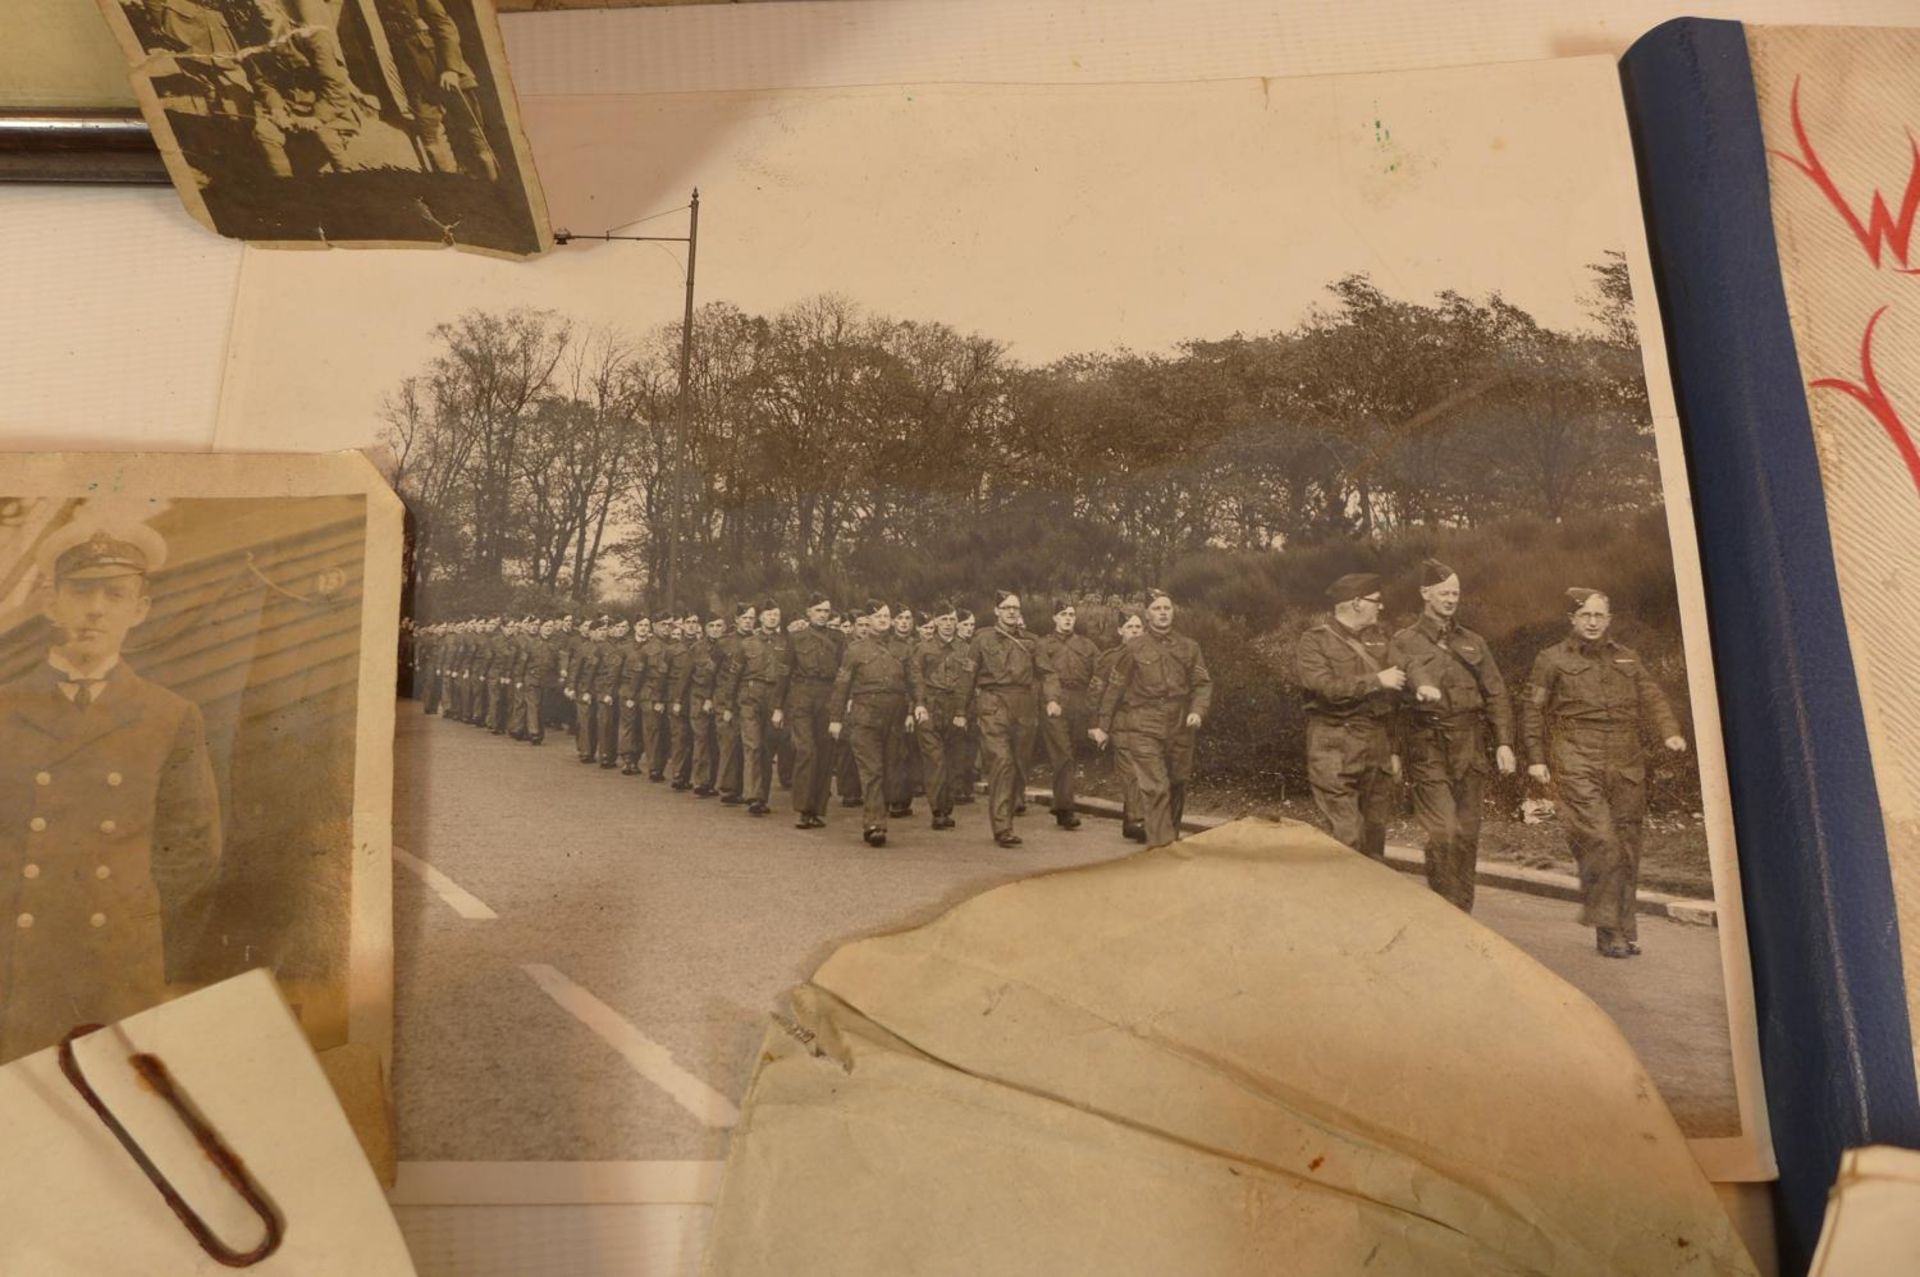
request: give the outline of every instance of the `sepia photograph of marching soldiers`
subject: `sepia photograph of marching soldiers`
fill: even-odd
[[[582,763],[741,812],[884,847],[913,827],[1019,848],[1030,800],[1054,826],[1162,847],[1201,820],[1255,813],[1312,821],[1358,852],[1384,861],[1391,843],[1417,856],[1433,891],[1471,912],[1483,857],[1573,873],[1598,956],[1634,958],[1643,870],[1665,889],[1711,896],[1698,775],[1690,763],[1678,607],[1623,257],[1605,253],[1590,267],[1585,330],[1554,333],[1499,298],[1406,302],[1353,275],[1328,287],[1335,303],[1292,332],[1186,345],[1176,357],[1081,356],[1023,369],[986,338],[870,313],[830,295],[764,318],[712,303],[696,319],[690,404],[675,394],[671,329],[634,342],[545,311],[469,312],[435,330],[442,351],[386,399],[387,437],[416,513],[412,691],[431,713],[531,745],[566,736]],[[1403,350],[1409,365],[1359,399],[1340,356],[1369,346]],[[1400,431],[1371,424],[1466,384],[1472,393],[1440,422]],[[446,614],[447,600],[531,602],[529,610]]]
[[[222,233],[265,240],[443,240],[457,227],[461,241],[519,253],[538,248],[538,235],[510,134],[517,128],[509,99],[495,83],[482,27],[494,18],[471,0],[117,0],[106,6],[161,115],[155,133],[169,137],[207,215]]]

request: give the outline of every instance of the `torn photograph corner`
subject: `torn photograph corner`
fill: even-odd
[[[390,846],[393,702],[404,511],[371,464],[360,455],[255,456],[104,454],[0,454],[0,1063],[49,1047],[78,1025],[111,1023],[247,969],[269,969],[316,1051],[357,1044],[389,1063],[392,1039]]]
[[[277,247],[455,247],[504,256],[536,255],[551,244],[545,204],[523,132],[491,0],[98,0],[128,59],[131,85],[188,213],[219,234]]]
[[[733,1136],[704,1271],[732,1275],[895,1271],[909,1254],[919,1274],[1381,1273],[1386,1274],[1752,1274],[1757,1271],[1645,1068],[1607,1015],[1548,970],[1421,885],[1299,824],[1246,819],[1121,861],[1040,875],[975,896],[924,926],[843,945],[794,994],[794,1020],[768,1028]]]

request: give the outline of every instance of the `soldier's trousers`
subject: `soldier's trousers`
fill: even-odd
[[[593,760],[597,755],[596,718],[593,699],[590,695],[582,694],[575,697],[577,717],[576,742],[578,756],[583,762]]]
[[[834,746],[834,763],[836,782],[840,796],[858,801],[864,798],[856,760],[853,755],[849,740],[844,738]]]
[[[644,740],[645,726],[649,712],[648,706],[642,701],[634,700],[629,703],[624,697],[616,697],[616,705],[619,709],[618,736],[617,750],[620,761],[629,768],[636,768],[641,765],[645,754]]]
[[[1583,891],[1581,923],[1629,940],[1637,939],[1637,888],[1647,804],[1645,761],[1636,735],[1585,730],[1555,737],[1551,749],[1551,768],[1561,816],[1565,820]]]
[[[995,837],[1011,833],[1017,787],[1020,777],[1019,760],[1029,755],[1033,736],[1037,730],[1037,706],[1031,689],[995,688],[977,692],[977,711],[980,723],[981,749],[987,779],[990,824]]]
[[[692,737],[692,752],[690,782],[696,789],[712,790],[716,787],[718,758],[716,729],[717,715],[712,711],[695,706],[690,711],[690,726]]]
[[[666,770],[667,776],[673,783],[684,786],[690,783],[694,737],[693,723],[689,714],[683,704],[682,712],[676,715],[670,714],[671,750]]]
[[[888,796],[895,772],[904,770],[904,760],[898,748],[907,711],[904,695],[879,695],[856,701],[849,713],[845,729],[859,770],[864,799],[863,825],[864,829],[885,829],[891,804]]]
[[[526,681],[518,690],[519,704],[516,719],[517,728],[527,740],[538,741],[544,738],[543,689],[537,681]]]
[[[508,734],[518,737],[524,737],[527,733],[525,690],[523,683],[509,683],[506,690],[507,698],[506,727]]]
[[[744,763],[740,711],[736,706],[729,721],[716,723],[716,787],[721,794],[737,796],[742,792]]]
[[[802,815],[823,816],[827,803],[835,743],[828,731],[831,683],[821,680],[804,681],[795,678],[788,697],[786,724],[793,743],[794,757],[791,797],[794,811]]]
[[[1130,774],[1139,799],[1148,847],[1167,845],[1177,839],[1179,819],[1191,770],[1195,743],[1194,732],[1183,725],[1169,725],[1156,730],[1149,725],[1122,727],[1118,722],[1112,735],[1117,765]]]
[[[423,714],[432,715],[438,712],[442,700],[443,690],[443,680],[437,671],[430,671],[426,676],[423,700]]]
[[[623,718],[621,700],[618,694],[596,698],[595,711],[595,734],[598,746],[598,757],[603,768],[617,765]]]
[[[503,734],[507,732],[515,698],[515,690],[511,681],[496,678],[493,682],[491,695],[492,703],[488,724],[493,734]]]
[[[1072,813],[1075,807],[1076,751],[1078,743],[1086,738],[1090,720],[1090,711],[1085,690],[1065,690],[1061,715],[1043,717],[1041,721],[1041,738],[1046,750],[1052,775],[1052,810],[1056,813]]]
[[[1470,912],[1473,905],[1485,775],[1485,761],[1475,756],[1462,759],[1456,745],[1428,729],[1416,729],[1408,739],[1405,762],[1416,816],[1426,836],[1426,876],[1431,889],[1461,909]],[[1477,755],[1480,732],[1469,732]]]
[[[742,767],[742,796],[751,804],[765,804],[770,792],[773,763],[774,731],[770,722],[771,707],[762,699],[770,696],[770,684],[753,684],[744,689],[739,711]]]
[[[1306,744],[1308,777],[1315,801],[1334,839],[1374,859],[1385,859],[1385,829],[1391,814],[1392,780],[1390,773],[1391,744],[1384,720],[1368,717],[1339,720],[1309,716],[1307,723]]]
[[[672,750],[672,717],[666,708],[655,710],[651,701],[642,701],[638,710],[644,715],[644,761],[650,775],[656,778],[663,777],[667,771]]]
[[[925,790],[933,816],[950,816],[960,782],[958,774],[966,744],[966,730],[953,725],[955,710],[952,702],[938,697],[929,697],[927,707],[929,714],[928,721],[916,725],[916,740],[923,768]]]

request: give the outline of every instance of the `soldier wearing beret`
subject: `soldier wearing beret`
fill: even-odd
[[[519,688],[522,704],[520,716],[524,741],[536,746],[543,744],[548,711],[546,701],[557,674],[558,655],[554,640],[555,626],[551,620],[540,624],[536,632],[527,636],[526,656],[521,666]]]
[[[1077,612],[1070,600],[1056,599],[1052,607],[1053,631],[1035,643],[1036,656],[1044,674],[1051,674],[1060,699],[1047,701],[1041,721],[1041,736],[1049,758],[1053,784],[1052,811],[1059,826],[1075,830],[1082,824],[1075,808],[1076,745],[1087,738],[1091,723],[1089,688],[1100,652],[1090,638],[1076,632]]]
[[[659,783],[665,780],[671,749],[671,724],[668,712],[668,691],[673,661],[679,646],[679,624],[677,618],[662,614],[653,619],[651,637],[645,644],[638,684],[638,700],[644,726],[642,740],[644,760],[650,782]]]
[[[727,624],[723,616],[716,615],[706,620],[703,637],[691,645],[690,675],[686,692],[686,703],[693,743],[690,777],[695,798],[711,797],[716,793],[718,755],[716,692],[721,661],[720,644],[725,635]]]
[[[1426,870],[1430,888],[1463,910],[1472,911],[1489,733],[1493,742],[1495,763],[1504,775],[1515,771],[1513,710],[1506,685],[1485,638],[1456,622],[1462,588],[1452,567],[1428,558],[1420,570],[1421,618],[1396,633],[1389,644],[1388,661],[1406,671],[1408,686],[1414,693],[1405,724],[1403,757],[1418,819],[1426,836]]]
[[[976,634],[970,653],[972,667],[961,689],[961,702],[974,702],[981,733],[981,749],[988,782],[990,824],[996,844],[1005,847],[1019,846],[1022,840],[1013,830],[1019,780],[1019,760],[1029,755],[1037,724],[1036,685],[1041,679],[1031,639],[1025,634],[1020,596],[1003,590],[996,595],[994,627]]]
[[[716,785],[724,805],[742,804],[744,760],[740,721],[739,698],[745,642],[757,627],[757,611],[751,603],[738,603],[734,609],[734,629],[716,644],[716,691],[715,695],[718,774]]]
[[[1118,642],[1099,656],[1088,689],[1088,697],[1091,704],[1098,704],[1111,677],[1113,668],[1128,641],[1144,634],[1144,619],[1138,610],[1126,610],[1117,631]],[[1129,768],[1120,766],[1116,758],[1113,765],[1113,773],[1122,793],[1121,835],[1130,841],[1145,842],[1146,835],[1138,791]]]
[[[604,770],[619,767],[619,756],[624,744],[626,716],[622,697],[633,646],[628,642],[629,626],[626,620],[614,617],[605,629],[605,643],[594,666],[589,689],[595,724],[594,733],[598,750],[597,761]]]
[[[1636,652],[1607,636],[1612,619],[1609,598],[1599,591],[1583,587],[1566,590],[1572,633],[1537,656],[1522,705],[1522,730],[1532,779],[1554,786],[1578,868],[1584,896],[1581,923],[1595,928],[1597,949],[1604,957],[1625,958],[1638,954],[1636,916],[1637,886],[1647,801],[1644,735],[1650,733],[1676,755],[1688,749],[1677,716]]]
[[[673,790],[684,792],[691,788],[693,738],[688,706],[695,646],[703,640],[700,617],[695,613],[678,619],[668,671],[666,692],[670,749],[665,772]]]
[[[1333,615],[1305,631],[1296,645],[1295,673],[1303,697],[1307,770],[1315,802],[1335,839],[1370,857],[1384,860],[1386,828],[1391,813],[1392,781],[1400,768],[1391,737],[1399,692],[1406,686],[1406,673],[1389,661],[1387,636],[1378,622],[1383,608],[1381,577],[1368,572],[1342,575],[1327,588]]]
[[[52,584],[43,612],[52,630],[44,663],[0,689],[0,969],[0,1061],[51,1046],[79,1022],[111,1022],[159,1003],[190,976],[189,965],[206,926],[221,853],[221,819],[201,714],[192,702],[139,676],[121,657],[125,638],[151,609],[148,575],[166,561],[166,543],[145,525],[69,525],[47,538],[38,552],[42,577]]]
[[[900,658],[897,645],[891,641],[891,614],[888,605],[877,600],[868,603],[869,634],[851,643],[829,692],[829,735],[837,741],[845,732],[859,767],[864,797],[863,838],[870,846],[884,846],[893,805],[887,801],[890,771],[903,765],[897,747],[903,724],[909,721],[907,663]]]
[[[1167,845],[1177,838],[1194,757],[1197,731],[1211,706],[1212,680],[1196,641],[1173,630],[1174,605],[1167,591],[1149,591],[1145,632],[1125,645],[1110,674],[1090,735],[1102,746],[1112,739],[1118,765],[1130,771],[1140,799],[1148,846]]]
[[[579,634],[581,641],[574,654],[570,676],[572,680],[568,693],[575,705],[576,719],[576,747],[579,761],[584,764],[596,762],[598,746],[592,684],[597,667],[605,651],[605,632],[601,621],[583,622]]]
[[[784,722],[784,709],[779,699],[785,679],[785,638],[779,604],[768,598],[758,606],[758,627],[743,639],[740,650],[740,673],[737,703],[740,723],[743,795],[749,815],[766,816],[773,772],[774,734]]]

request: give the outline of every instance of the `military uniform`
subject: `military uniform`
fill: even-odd
[[[1030,638],[997,626],[975,634],[970,654],[972,668],[962,688],[962,700],[972,699],[976,706],[988,786],[990,825],[997,841],[1013,837],[1012,821],[1018,801],[1019,760],[1029,755],[1037,726],[1036,682],[1041,678]]]
[[[721,659],[718,641],[703,636],[690,646],[689,671],[686,706],[692,737],[692,758],[689,778],[696,796],[705,797],[715,793],[717,779],[716,688]]]
[[[839,635],[827,627],[810,625],[789,636],[785,719],[796,751],[791,795],[794,810],[803,817],[824,818],[834,753],[834,743],[827,726],[835,716],[832,710],[845,704],[830,698],[842,658]]]
[[[508,730],[509,709],[512,698],[512,667],[516,650],[515,637],[497,629],[488,639],[488,698],[489,706],[486,722],[491,734],[504,735]]]
[[[672,661],[677,644],[663,637],[657,629],[645,645],[640,676],[637,683],[638,710],[645,725],[643,747],[644,759],[650,779],[657,782],[664,779],[671,749],[671,727],[667,710],[668,686]]]
[[[1196,641],[1174,631],[1157,632],[1150,626],[1144,634],[1126,642],[1103,692],[1096,719],[1112,738],[1119,766],[1129,769],[1140,796],[1148,846],[1166,845],[1177,838],[1193,762],[1196,731],[1185,722],[1189,715],[1205,716],[1210,706],[1212,682]]]
[[[1075,778],[1077,742],[1085,740],[1091,723],[1090,685],[1100,653],[1090,638],[1074,632],[1064,636],[1055,632],[1036,641],[1036,656],[1043,670],[1051,674],[1058,687],[1062,712],[1057,716],[1042,716],[1040,727],[1052,774],[1052,810],[1063,823],[1075,823]]]
[[[616,695],[616,706],[619,710],[617,752],[624,774],[638,774],[646,762],[648,738],[653,716],[648,698],[651,690],[654,638],[641,639],[636,636],[633,642],[621,644],[621,674]]]
[[[717,789],[726,802],[739,802],[743,787],[743,753],[739,697],[743,666],[743,651],[746,637],[735,628],[715,643],[716,681],[715,685]]]
[[[913,797],[922,787],[923,773],[913,730],[904,719],[895,726],[895,740],[893,744],[895,763],[886,773],[888,782],[888,802],[894,814],[903,816],[911,814]],[[920,641],[916,633],[903,634],[894,629],[885,636],[885,643],[904,671]]]
[[[1611,933],[1628,942],[1635,941],[1637,884],[1647,804],[1646,763],[1641,734],[1649,728],[1659,739],[1680,736],[1680,725],[1669,702],[1634,651],[1605,636],[1590,644],[1572,635],[1539,653],[1522,704],[1522,732],[1529,764],[1549,767],[1585,895],[1581,923],[1598,929],[1603,942]]]
[[[1490,727],[1494,746],[1511,748],[1514,742],[1512,705],[1504,680],[1484,637],[1452,621],[1423,615],[1416,623],[1397,632],[1389,644],[1388,662],[1407,671],[1407,712],[1402,755],[1417,817],[1426,835],[1426,868],[1429,887],[1460,908],[1470,911],[1474,900],[1478,841],[1488,760],[1487,732]],[[1439,689],[1439,701],[1421,702],[1411,694],[1421,686]]]
[[[556,641],[535,635],[529,637],[526,656],[521,668],[522,725],[526,740],[537,745],[544,741],[546,714],[545,700],[557,673],[558,655]]]
[[[602,639],[586,637],[582,650],[576,652],[570,671],[572,694],[576,715],[576,750],[581,763],[595,762],[597,758],[596,712],[592,684],[599,664],[606,650],[606,643]]]
[[[622,696],[629,662],[634,658],[633,646],[622,636],[609,636],[594,664],[590,681],[590,701],[594,718],[594,735],[599,766],[609,769],[618,766],[625,733]]]
[[[926,720],[917,724],[916,736],[924,769],[925,787],[933,817],[939,825],[949,821],[961,781],[959,773],[966,742],[966,728],[955,727],[953,720],[964,714],[963,688],[972,672],[970,649],[956,639],[944,641],[936,636],[919,644],[908,667],[909,690],[914,708],[927,710]]]
[[[1116,755],[1112,769],[1122,794],[1122,833],[1131,838],[1144,838],[1143,820],[1138,790],[1130,768],[1120,766]],[[1101,653],[1096,661],[1093,675],[1089,682],[1087,694],[1091,708],[1098,705],[1124,646],[1117,644],[1113,648]]]
[[[891,774],[904,765],[897,746],[907,714],[907,671],[896,644],[866,637],[851,643],[832,686],[829,702],[835,719],[842,722],[860,771],[864,802],[863,828],[870,834],[884,834],[893,805],[887,798]]]
[[[742,640],[739,660],[740,672],[737,697],[742,759],[742,796],[756,812],[765,812],[772,779],[774,740],[770,714],[778,705],[778,689],[784,678],[784,639],[780,634],[757,630]]]
[[[684,638],[675,642],[668,665],[666,695],[671,747],[666,768],[667,776],[675,790],[685,790],[691,787],[690,777],[692,769],[693,731],[688,702],[696,642]]]
[[[1295,667],[1305,709],[1307,771],[1316,804],[1335,839],[1371,857],[1384,860],[1386,829],[1392,808],[1392,736],[1399,693],[1380,684],[1378,674],[1389,666],[1387,634],[1376,624],[1355,632],[1331,617],[1306,631],[1297,643]]]

